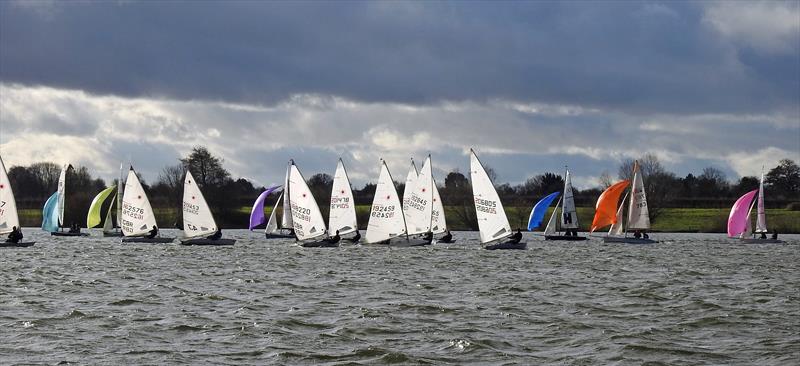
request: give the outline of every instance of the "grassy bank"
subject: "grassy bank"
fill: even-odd
[[[662,210],[660,215],[653,220],[652,225],[654,231],[673,232],[725,232],[726,228],[729,209],[668,208]],[[784,209],[767,209],[767,223],[770,230],[776,230],[781,233],[800,233],[800,211],[792,211]],[[526,207],[507,207],[506,211],[512,228],[525,228],[530,210]],[[250,207],[243,207],[227,216],[225,221],[233,224],[222,226],[229,228],[245,228],[249,220]],[[177,210],[169,208],[156,208],[155,213],[160,227],[174,227],[178,217]],[[41,210],[35,209],[24,209],[19,211],[21,221],[23,226],[34,227],[41,225]],[[460,220],[455,207],[445,207],[448,226],[454,230],[468,230],[469,228]],[[588,230],[594,214],[594,207],[578,207],[579,220],[584,230]],[[356,207],[359,223],[362,228],[366,228],[369,215],[370,205],[361,205]],[[547,219],[552,211],[548,211]],[[272,208],[268,208],[267,215]]]

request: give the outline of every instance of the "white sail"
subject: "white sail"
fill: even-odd
[[[132,167],[126,179],[125,189],[122,201],[121,229],[125,236],[141,236],[147,234],[155,226],[157,226],[153,210],[141,184]]]
[[[609,230],[608,235],[623,235],[624,231],[624,225],[623,223],[624,219],[623,215],[625,198],[629,195],[626,193],[622,200],[623,204],[620,204],[616,214],[616,223],[612,224]]]
[[[329,216],[329,229],[332,233],[338,230],[340,235],[344,235],[353,232],[357,230],[357,223],[355,205],[351,185],[341,158],[340,158],[337,165],[334,178],[331,196]]]
[[[313,239],[325,235],[327,232],[324,219],[317,203],[304,178],[293,162],[290,166],[289,187],[289,194],[291,205],[291,212],[294,232],[298,240],[304,240]]]
[[[281,193],[276,202],[272,210],[265,229],[265,233],[269,234],[274,233],[278,231],[278,225],[276,217],[279,205],[280,205],[283,195],[283,193]]]
[[[766,233],[767,231],[765,210],[764,203],[764,175],[762,171],[758,194],[757,215],[757,221],[756,228],[755,232],[760,233]]]
[[[574,200],[573,190],[571,180],[570,172],[567,169],[565,176],[565,183],[564,188],[562,213],[560,223],[562,229],[575,229],[579,228],[578,218]]]
[[[433,234],[438,234],[443,233],[447,231],[447,227],[445,213],[444,208],[435,180],[433,180],[433,205],[431,214],[432,216],[431,230]]]
[[[628,222],[627,229],[628,231],[637,230],[646,230],[650,229],[650,224],[649,215],[643,181],[638,162],[637,160],[634,165],[634,172],[633,181],[631,187],[631,198],[628,213]]]
[[[433,186],[431,160],[430,154],[426,159],[416,179],[413,183],[412,189],[406,189],[407,198],[404,205],[404,212],[406,212],[406,220],[407,232],[409,235],[425,233],[431,230],[433,202]]]
[[[511,233],[511,228],[502,204],[491,179],[490,179],[475,153],[471,149],[470,154],[470,171],[472,187],[480,234],[481,242],[485,243],[508,237]]]
[[[385,161],[381,160],[381,169],[372,205],[367,229],[365,239],[367,243],[374,243],[381,242],[402,235],[406,234],[406,227],[401,204],[392,178]]]
[[[210,209],[202,193],[190,171],[187,168],[184,184],[184,190],[182,207],[183,217],[183,227],[186,238],[193,238],[207,236],[217,231],[217,226]]]
[[[283,192],[284,200],[282,214],[281,228],[291,228],[293,225],[291,211],[291,200],[289,194],[289,187],[290,166],[287,166],[287,170],[285,178],[284,190]]]
[[[406,224],[409,222],[409,212],[407,206],[407,202],[409,198],[409,194],[412,189],[415,182],[418,176],[418,173],[413,159],[412,157],[410,168],[406,178],[405,185],[403,191],[403,198],[402,202],[403,208],[403,213]]]
[[[58,189],[58,202],[57,206],[59,223],[61,227],[67,226],[64,222],[65,196],[65,189],[66,173],[69,165],[64,165],[64,166],[60,173],[59,177],[57,191]]]
[[[14,195],[2,158],[0,158],[0,234],[6,234],[12,232],[14,227],[19,228],[19,218]]]
[[[555,234],[557,230],[557,221],[556,219],[560,202],[562,198],[559,198],[559,202],[554,206],[554,208],[547,225],[544,231],[544,235],[555,235]]]
[[[107,212],[104,223],[103,230],[104,233],[108,233],[113,232],[113,226],[114,228],[113,222],[112,215],[114,200],[116,200],[112,198],[111,203]]]

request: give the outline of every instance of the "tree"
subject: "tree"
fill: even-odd
[[[696,194],[700,197],[706,198],[711,197],[716,197],[727,192],[729,187],[724,173],[720,170],[714,167],[706,167],[701,175],[697,177],[696,186]]]
[[[330,204],[331,193],[333,185],[333,179],[330,175],[323,173],[317,173],[307,180],[307,184],[312,194],[315,198],[321,210],[324,217],[328,217]]]
[[[780,196],[786,199],[798,199],[798,195],[800,195],[800,167],[793,161],[789,159],[782,159],[779,163],[779,165],[769,171],[765,177],[765,184],[769,184],[776,196]]]
[[[181,159],[182,164],[190,171],[201,189],[207,186],[220,187],[228,183],[230,179],[230,174],[222,165],[223,161],[212,155],[205,147],[199,146],[195,146],[187,158]]]
[[[468,179],[461,173],[455,170],[446,175],[445,180],[445,185],[440,192],[441,199],[444,205],[453,207],[451,212],[456,216],[469,228],[473,230],[477,229],[477,218],[474,207],[472,192],[472,188]]]
[[[610,173],[606,170],[600,175],[599,180],[599,182],[602,189],[604,190],[611,186],[614,182],[612,177]]]

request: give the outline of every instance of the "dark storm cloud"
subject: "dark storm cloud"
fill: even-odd
[[[39,3],[0,2],[0,81],[76,89],[94,93],[177,99],[220,100],[268,105],[299,93],[334,95],[360,101],[426,104],[449,100],[512,100],[570,104],[636,113],[756,112],[786,110],[795,115],[800,94],[800,46],[777,53],[761,53],[756,49],[740,46],[714,31],[704,17],[702,4],[685,3],[595,2],[456,3],[452,2],[316,2],[312,3],[260,2],[189,3],[139,2]]]

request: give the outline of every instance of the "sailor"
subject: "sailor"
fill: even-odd
[[[349,240],[354,243],[359,241],[361,237],[360,233],[357,229],[355,233],[355,235]]]
[[[332,244],[336,243],[340,241],[339,230],[336,230],[335,235],[326,239],[327,242]]]
[[[23,235],[19,229],[15,226],[14,226],[9,234],[7,239],[6,242],[14,243],[18,243],[22,238],[23,240]]]
[[[778,235],[777,231],[774,231],[772,235],[772,239],[775,240],[777,240],[778,239]]]
[[[766,232],[762,232],[760,238],[761,239],[767,239],[767,237]]]
[[[647,232],[643,232],[642,236],[643,236],[644,239],[649,239],[649,234],[648,236]]]
[[[157,234],[158,232],[158,228],[154,225],[151,230],[150,229],[148,236],[147,234],[146,238],[150,239],[154,238]]]
[[[221,231],[222,230],[218,228],[216,232],[213,234],[207,237],[208,239],[213,240],[217,240],[221,238],[222,236]]]
[[[521,241],[522,237],[521,231],[518,227],[516,234],[515,232],[511,237],[510,235],[510,241],[513,243],[518,243]]]
[[[639,239],[643,236],[642,235],[640,231],[638,230],[637,229],[634,233],[634,238]]]
[[[73,222],[71,225],[69,232],[70,233],[79,233],[80,231],[80,230],[77,224]]]
[[[433,239],[433,233],[430,231],[429,231],[425,233],[423,237],[423,240],[427,242],[431,242]]]
[[[452,235],[450,231],[448,230],[446,230],[446,234],[438,240],[441,242],[449,243],[452,239]]]

